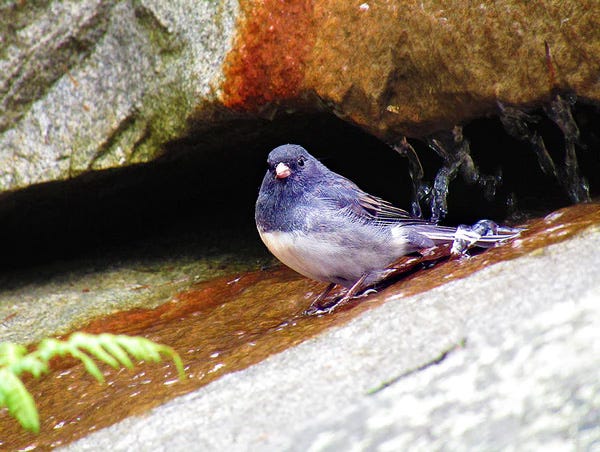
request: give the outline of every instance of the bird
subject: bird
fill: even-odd
[[[267,160],[268,167],[260,188],[255,208],[255,220],[260,237],[270,252],[285,265],[304,276],[317,281],[329,283],[327,287],[313,302],[307,313],[330,312],[347,302],[362,290],[380,282],[388,273],[388,266],[402,256],[442,244],[453,243],[453,253],[471,245],[489,247],[516,235],[518,231],[511,228],[500,228],[490,220],[483,220],[472,228],[443,226],[412,216],[408,212],[362,190],[352,181],[330,170],[302,146],[295,144],[284,144],[270,151]],[[343,297],[337,302],[326,307],[320,305],[336,284],[347,289]]]

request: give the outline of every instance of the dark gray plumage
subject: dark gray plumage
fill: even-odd
[[[412,217],[409,213],[363,191],[355,184],[342,176],[331,171],[299,145],[287,144],[274,149],[268,156],[268,169],[263,180],[256,205],[255,218],[260,236],[270,251],[283,263],[305,276],[315,280],[338,284],[348,288],[358,285],[366,287],[380,280],[385,274],[385,268],[401,256],[442,243],[453,243],[455,236],[456,228],[439,226],[422,219]],[[479,246],[490,246],[510,236],[505,234],[490,234],[480,238],[475,244]]]

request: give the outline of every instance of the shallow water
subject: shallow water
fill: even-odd
[[[27,379],[26,384],[37,402],[42,423],[41,433],[37,436],[22,430],[5,411],[0,414],[1,431],[0,446],[7,449],[45,449],[65,444],[126,417],[139,414],[176,396],[187,393],[216,379],[226,373],[243,369],[287,348],[298,344],[330,327],[343,324],[365,311],[386,302],[402,302],[402,297],[417,294],[470,274],[484,267],[540,250],[546,246],[563,240],[591,226],[600,226],[600,204],[583,204],[560,210],[527,225],[527,230],[511,242],[469,258],[440,261],[433,268],[419,268],[378,293],[355,301],[330,315],[308,317],[301,314],[325,285],[308,280],[281,266],[219,278],[197,284],[192,289],[179,293],[168,302],[155,309],[137,309],[118,313],[95,320],[82,330],[96,333],[105,332],[141,335],[173,347],[179,352],[184,362],[188,377],[185,381],[178,381],[176,371],[171,363],[139,365],[132,371],[124,369],[118,371],[105,367],[106,384],[102,385],[85,373],[81,364],[71,360],[56,362],[51,373],[39,380]]]

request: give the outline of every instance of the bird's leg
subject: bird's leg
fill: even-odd
[[[315,305],[320,305],[321,301],[325,299],[330,292],[335,286],[335,283],[330,283],[318,297],[311,303],[311,307]]]
[[[369,273],[364,273],[353,285],[350,289],[348,289],[342,298],[335,305],[331,307],[331,311],[336,308],[345,304],[355,296],[360,290],[365,280]]]
[[[334,287],[336,283],[330,283],[324,290],[324,291],[319,294],[311,304],[305,312],[307,314],[311,314],[319,312],[322,310],[321,302],[323,301]]]
[[[369,273],[364,273],[353,285],[353,286],[348,289],[342,298],[328,305],[323,306],[319,306],[316,302],[317,300],[311,304],[311,307],[304,312],[308,315],[321,314],[325,314],[332,313],[336,309],[341,306],[345,304],[355,296],[360,290],[365,280]],[[328,287],[329,291],[331,289]]]

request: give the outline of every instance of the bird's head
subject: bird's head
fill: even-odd
[[[292,180],[299,180],[320,174],[322,167],[319,161],[307,152],[302,146],[291,144],[286,144],[273,149],[270,153],[267,160],[268,164],[268,172],[276,181],[285,182]]]

